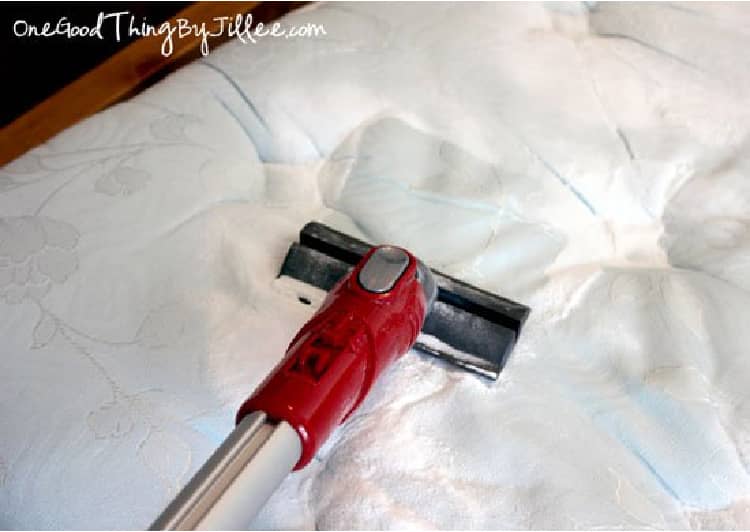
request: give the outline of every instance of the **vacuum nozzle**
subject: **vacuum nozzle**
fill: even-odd
[[[477,288],[432,269],[418,260],[417,275],[425,295],[428,311],[422,330],[413,347],[419,350],[486,377],[497,379],[520,334],[523,325],[530,311],[527,306]],[[291,244],[278,276],[287,276],[326,291],[331,290],[359,261],[371,249],[371,245],[317,222],[310,222],[300,231],[299,242]]]

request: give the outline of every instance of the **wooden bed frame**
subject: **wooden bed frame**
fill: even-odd
[[[99,65],[31,109],[0,130],[0,166],[4,165],[68,127],[93,114],[144,89],[162,76],[199,56],[201,40],[198,36],[174,40],[174,50],[170,56],[164,57],[160,50],[160,37],[141,37]],[[271,21],[307,2],[207,1],[192,4],[175,15],[170,22],[183,18],[195,23],[205,22],[209,30],[216,31],[219,24],[212,19],[221,16],[232,16],[238,13],[252,13],[254,23]],[[229,39],[226,34],[209,40],[210,47],[214,47]]]

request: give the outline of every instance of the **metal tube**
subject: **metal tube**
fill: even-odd
[[[296,464],[301,454],[301,442],[295,430],[285,422],[274,424],[270,423],[263,412],[255,412],[245,417],[151,526],[150,530],[227,530],[246,529],[250,521]]]

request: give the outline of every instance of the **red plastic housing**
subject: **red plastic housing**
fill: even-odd
[[[414,343],[424,322],[426,311],[425,296],[416,275],[417,260],[409,253],[409,265],[390,290],[382,294],[366,291],[358,282],[358,273],[377,248],[372,248],[352,271],[331,290],[318,312],[302,327],[290,344],[285,357],[260,387],[240,408],[235,419],[239,423],[245,415],[262,410],[270,419],[289,423],[299,433],[303,450],[295,469],[300,469],[308,463],[333,430],[353,412],[365,397],[375,380],[389,364],[407,351]]]

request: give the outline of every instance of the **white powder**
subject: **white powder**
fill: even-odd
[[[391,46],[379,50],[377,75],[346,61],[326,72],[345,72],[350,83],[389,101],[390,110],[356,128],[335,150],[319,173],[325,205],[349,217],[342,228],[355,227],[372,239],[406,245],[430,264],[473,283],[532,305],[532,316],[500,380],[493,385],[414,352],[404,357],[380,382],[354,419],[345,425],[308,470],[292,476],[255,523],[263,527],[382,528],[519,528],[747,526],[750,491],[747,388],[750,367],[743,347],[750,339],[743,324],[750,316],[750,299],[744,289],[750,276],[750,194],[743,179],[748,93],[736,85],[737,70],[714,58],[739,56],[750,35],[721,11],[703,13],[664,5],[598,6],[591,12],[548,14],[540,5],[464,9],[459,28],[442,8],[421,9],[418,29],[394,33]],[[393,59],[413,34],[428,48],[409,46],[408,65],[433,58],[440,68],[431,76]],[[397,15],[344,16],[334,6],[320,10],[337,22],[393,24]],[[502,19],[511,32],[485,31],[490,21]],[[710,244],[716,224],[725,245]],[[357,115],[354,107],[333,111],[338,116]],[[701,34],[710,35],[711,46],[696,46]]]

